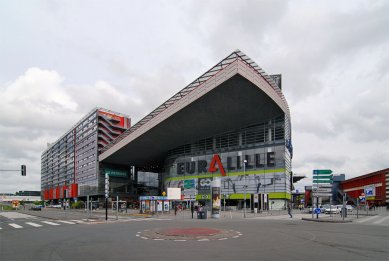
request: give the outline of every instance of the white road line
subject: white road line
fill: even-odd
[[[11,223],[7,225],[14,227],[15,228],[23,228],[23,227],[19,225],[14,223]]]
[[[56,221],[59,222],[67,224],[76,224],[76,223],[68,221],[58,220]]]
[[[385,220],[389,218],[389,216],[385,216],[387,217],[384,217],[372,223],[375,224],[380,224],[381,223]]]
[[[219,238],[221,239],[217,239],[221,241],[222,240],[227,240],[229,238]]]
[[[371,217],[370,217],[362,219],[356,221],[356,223],[362,223],[373,219],[377,218],[377,216],[373,216]]]
[[[84,221],[80,220],[70,220],[71,222],[80,223],[86,223]]]
[[[196,240],[199,241],[211,241],[208,239],[198,239],[200,240]]]
[[[165,239],[154,239],[152,240],[159,241],[163,241]]]
[[[0,226],[0,231],[2,229]]]
[[[60,224],[48,221],[40,221],[43,223],[55,226],[59,226]]]
[[[176,242],[184,242],[188,240],[186,240],[173,240]]]
[[[146,239],[147,240],[149,238],[145,237],[141,237],[142,239]]]
[[[31,222],[24,222],[27,224],[34,227],[42,227],[42,225]]]

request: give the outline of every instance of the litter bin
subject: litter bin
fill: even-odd
[[[205,211],[198,211],[197,214],[197,218],[200,219],[207,219],[207,212]]]

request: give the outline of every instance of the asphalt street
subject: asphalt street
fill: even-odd
[[[192,219],[189,212],[173,215],[167,215],[149,218],[140,216],[122,217],[117,221],[113,220],[109,222],[84,220],[83,215],[78,219],[70,219],[64,220],[61,212],[51,212],[51,214],[57,213],[59,218],[35,217],[30,215],[10,218],[0,215],[0,260],[163,260],[328,260],[389,260],[389,226],[387,226],[387,213],[382,213],[377,216],[364,217],[349,223],[323,223],[300,220],[303,214],[295,214],[292,220],[282,213],[274,216],[268,215],[251,216],[245,219],[240,216],[226,215],[219,219],[208,219],[204,220]],[[219,237],[214,240],[199,239],[195,240],[180,240],[146,237],[151,231],[165,229],[178,229],[192,231],[209,229],[216,230],[231,231],[235,237]],[[17,224],[23,228],[14,228],[8,224]],[[25,222],[41,225],[40,227],[30,226]],[[54,223],[59,225],[50,225],[43,221]],[[60,223],[66,221],[72,223]]]

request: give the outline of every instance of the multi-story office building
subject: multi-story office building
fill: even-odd
[[[41,162],[41,187],[42,195],[45,200],[50,200],[61,199],[65,197],[70,198],[104,195],[104,177],[101,173],[98,158],[100,152],[102,148],[130,127],[130,119],[125,115],[100,108],[95,108],[83,118],[61,137],[55,142],[49,145],[47,149],[42,153]]]

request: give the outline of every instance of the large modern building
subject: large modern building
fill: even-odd
[[[281,88],[281,75],[268,76],[258,65],[238,49],[161,105],[103,148],[99,157],[101,176],[106,173],[113,178],[116,188],[123,188],[128,180],[136,185],[136,189],[128,192],[129,197],[135,199],[141,195],[159,195],[169,187],[182,187],[182,199],[187,200],[210,201],[210,183],[214,177],[221,178],[221,194],[228,200],[229,204],[242,205],[243,199],[260,198],[265,202],[264,206],[274,209],[283,208],[291,197],[292,176],[291,171],[292,148],[290,112]],[[153,184],[158,186],[158,191],[150,192],[145,188]],[[115,196],[115,187],[110,192]]]
[[[101,149],[130,127],[130,120],[127,116],[101,108],[95,108],[83,118],[61,137],[56,142],[49,144],[47,149],[43,153],[41,157],[41,188],[43,199],[48,200],[56,200],[65,198],[77,198],[89,196],[98,196],[104,194],[104,178],[101,174],[98,158]]]

